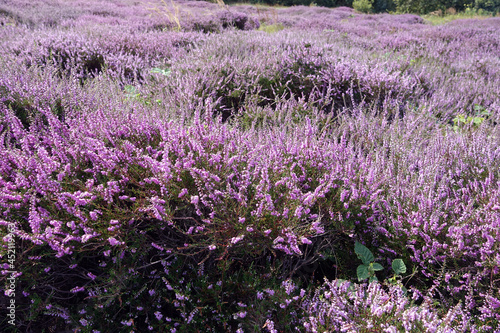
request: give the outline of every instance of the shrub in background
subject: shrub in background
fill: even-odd
[[[482,9],[489,12],[493,13],[497,14],[496,13],[500,12],[500,1],[498,0],[475,0],[474,5],[476,9]]]
[[[372,12],[373,7],[373,3],[372,0],[354,0],[352,5],[354,9],[364,13],[368,13]]]

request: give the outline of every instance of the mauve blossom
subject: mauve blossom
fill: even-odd
[[[110,245],[114,246],[118,245],[122,245],[124,243],[117,240],[113,237],[109,237],[108,240],[110,244]]]

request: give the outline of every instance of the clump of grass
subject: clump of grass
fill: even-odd
[[[181,31],[180,14],[180,6],[177,4],[172,0],[171,1],[172,8],[167,4],[165,0],[161,0],[161,4],[162,3],[160,7],[156,6],[149,8],[148,9],[153,11],[161,15],[166,17],[169,21],[170,23],[175,25],[175,30],[177,31]]]
[[[274,24],[266,25],[268,24],[262,24],[258,30],[266,32],[270,34],[278,32],[284,29],[284,27],[281,23],[278,23]]]

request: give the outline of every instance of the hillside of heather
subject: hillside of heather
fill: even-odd
[[[458,20],[434,26],[415,15],[361,14],[350,8],[234,6],[197,1],[87,0],[0,0],[0,280],[0,332],[500,332],[500,17]]]

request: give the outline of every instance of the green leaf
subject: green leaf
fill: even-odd
[[[484,110],[480,112],[480,115],[483,116],[487,117],[491,116],[491,112],[488,110]]]
[[[392,268],[396,275],[397,274],[401,274],[406,273],[406,267],[402,259],[395,259],[392,263]]]
[[[171,70],[169,69],[154,68],[149,71],[152,73],[156,73],[161,74],[165,76],[169,76],[171,74]]]
[[[368,265],[372,262],[374,261],[374,257],[372,253],[367,247],[356,241],[355,246],[355,252],[357,255],[362,261],[364,265]]]
[[[359,265],[357,268],[357,276],[359,281],[361,281],[366,279],[371,276],[368,270],[368,266],[366,265]]]
[[[372,276],[371,278],[370,276],[369,283],[376,282],[378,281],[378,278],[376,276]]]
[[[474,117],[473,120],[474,124],[479,125],[483,122],[484,118],[480,117]]]
[[[382,265],[377,263],[373,263],[371,264],[372,266],[373,271],[380,271],[384,269]]]

